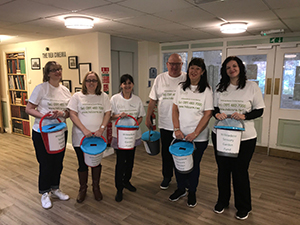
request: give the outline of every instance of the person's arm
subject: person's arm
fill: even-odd
[[[152,112],[153,112],[157,102],[157,100],[150,99],[148,106],[146,118],[145,120],[145,124],[148,128],[149,129],[153,130],[153,124],[151,123],[151,119],[150,119]]]
[[[142,123],[143,117],[138,117],[137,120],[139,125]]]
[[[237,120],[250,120],[255,119],[259,117],[263,114],[263,108],[259,109],[255,109],[247,113],[243,114],[238,113],[236,112],[231,115],[231,118]]]
[[[111,120],[115,120],[119,118],[120,116],[122,118],[127,116],[127,114],[123,112],[119,114],[114,114],[111,116]]]
[[[179,114],[178,106],[177,105],[173,103],[172,110],[172,119],[174,130],[175,135],[176,139],[180,139],[180,140],[184,139],[184,135],[180,129]]]
[[[110,120],[111,115],[111,111],[107,111],[106,113],[105,111],[104,117],[102,123],[100,127],[94,134],[95,136],[100,137],[102,136],[105,129],[107,125]]]
[[[75,125],[81,130],[86,137],[90,137],[92,136],[92,132],[89,130],[83,125],[78,117],[78,113],[76,111],[70,110],[70,118]]]
[[[29,115],[30,115],[36,118],[42,118],[44,115],[38,111],[36,110],[37,106],[38,105],[33,104],[30,102],[28,102],[26,106],[25,112]]]
[[[207,126],[212,115],[212,110],[206,110],[208,111],[204,111],[203,116],[199,122],[194,132],[187,135],[185,138],[186,141],[190,141],[190,142],[194,140]]]

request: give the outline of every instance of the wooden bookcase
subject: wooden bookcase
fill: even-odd
[[[13,133],[29,137],[30,135],[30,127],[29,116],[25,112],[28,97],[27,86],[26,72],[25,61],[25,52],[14,52],[12,53],[6,53],[7,74],[8,78],[9,102],[10,109],[11,115],[11,125]]]

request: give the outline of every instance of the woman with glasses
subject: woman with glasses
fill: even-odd
[[[69,117],[69,113],[67,109],[67,105],[71,97],[69,90],[64,86],[60,84],[62,77],[62,68],[60,64],[54,61],[50,61],[44,66],[43,82],[35,87],[31,95],[28,103],[26,107],[26,113],[34,117],[35,117],[32,133],[32,138],[36,154],[37,161],[39,162],[39,193],[42,194],[41,201],[43,208],[48,209],[52,207],[52,203],[50,197],[57,198],[61,200],[68,200],[69,196],[65,194],[59,189],[60,183],[60,178],[63,167],[63,161],[65,153],[65,150],[55,154],[49,154],[46,149],[39,129],[39,125],[41,118],[48,113],[50,115],[43,120],[43,126],[48,124],[57,123],[57,117],[63,122]],[[65,142],[66,144],[68,133],[67,128],[65,128],[64,133]]]
[[[137,119],[139,125],[142,121],[144,115],[146,115],[143,104],[140,98],[133,94],[134,81],[132,76],[128,74],[123,74],[120,79],[120,84],[121,92],[112,96],[111,100],[112,108],[112,120],[116,120],[120,117],[125,117],[128,115],[130,115]],[[116,128],[117,127],[113,126],[112,143],[112,147],[115,149],[117,157],[116,159],[115,178],[115,185],[117,192],[115,199],[118,202],[122,201],[123,197],[123,189],[125,188],[132,192],[136,192],[136,188],[130,183],[134,163],[135,149],[136,147],[132,150],[122,150],[118,149],[117,140],[117,135]],[[141,131],[137,130],[136,139],[135,146],[142,144],[141,143]],[[129,125],[135,125],[134,123]]]
[[[101,137],[110,119],[111,110],[111,106],[108,95],[101,91],[101,82],[97,73],[93,71],[89,71],[85,76],[83,80],[81,92],[76,92],[72,97],[68,105],[68,109],[70,110],[70,118],[73,122],[72,139],[72,144],[76,152],[79,166],[77,171],[78,171],[79,182],[80,186],[79,193],[77,197],[77,202],[82,203],[85,199],[87,190],[88,172],[88,167],[84,161],[84,156],[80,146],[81,139],[85,136],[88,137],[94,136]],[[94,196],[95,200],[99,201],[103,199],[103,196],[100,190],[100,178],[102,167],[101,163],[96,167],[92,167],[92,183]]]

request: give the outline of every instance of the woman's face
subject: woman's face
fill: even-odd
[[[191,81],[192,86],[193,85],[197,85],[199,82],[202,75],[205,71],[200,67],[196,65],[193,65],[189,67],[189,77]]]
[[[58,81],[60,81],[62,78],[62,70],[61,65],[57,64],[56,65],[52,65],[50,66],[49,75],[48,73],[49,80]]]
[[[87,76],[85,82],[86,80],[86,84],[87,92],[90,94],[95,94],[95,91],[98,85],[98,81],[97,76],[93,73],[92,73]]]
[[[238,64],[235,60],[232,60],[228,62],[226,66],[226,70],[227,74],[230,78],[231,79],[237,79],[239,78],[240,70]]]
[[[127,80],[120,85],[121,88],[124,94],[125,93],[130,94],[132,92],[134,85],[128,78]]]

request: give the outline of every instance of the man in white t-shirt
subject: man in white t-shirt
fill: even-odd
[[[158,124],[160,129],[162,149],[161,153],[162,157],[162,168],[163,180],[160,186],[161,189],[167,189],[173,175],[173,169],[174,165],[172,156],[169,152],[169,147],[173,139],[172,135],[173,133],[172,113],[173,99],[175,95],[176,90],[179,83],[186,80],[186,73],[181,71],[183,63],[180,55],[173,53],[169,58],[167,64],[168,72],[160,73],[154,81],[152,88],[149,95],[150,101],[148,107],[145,124],[150,129],[154,128],[150,118],[150,117],[157,103],[158,111]]]

